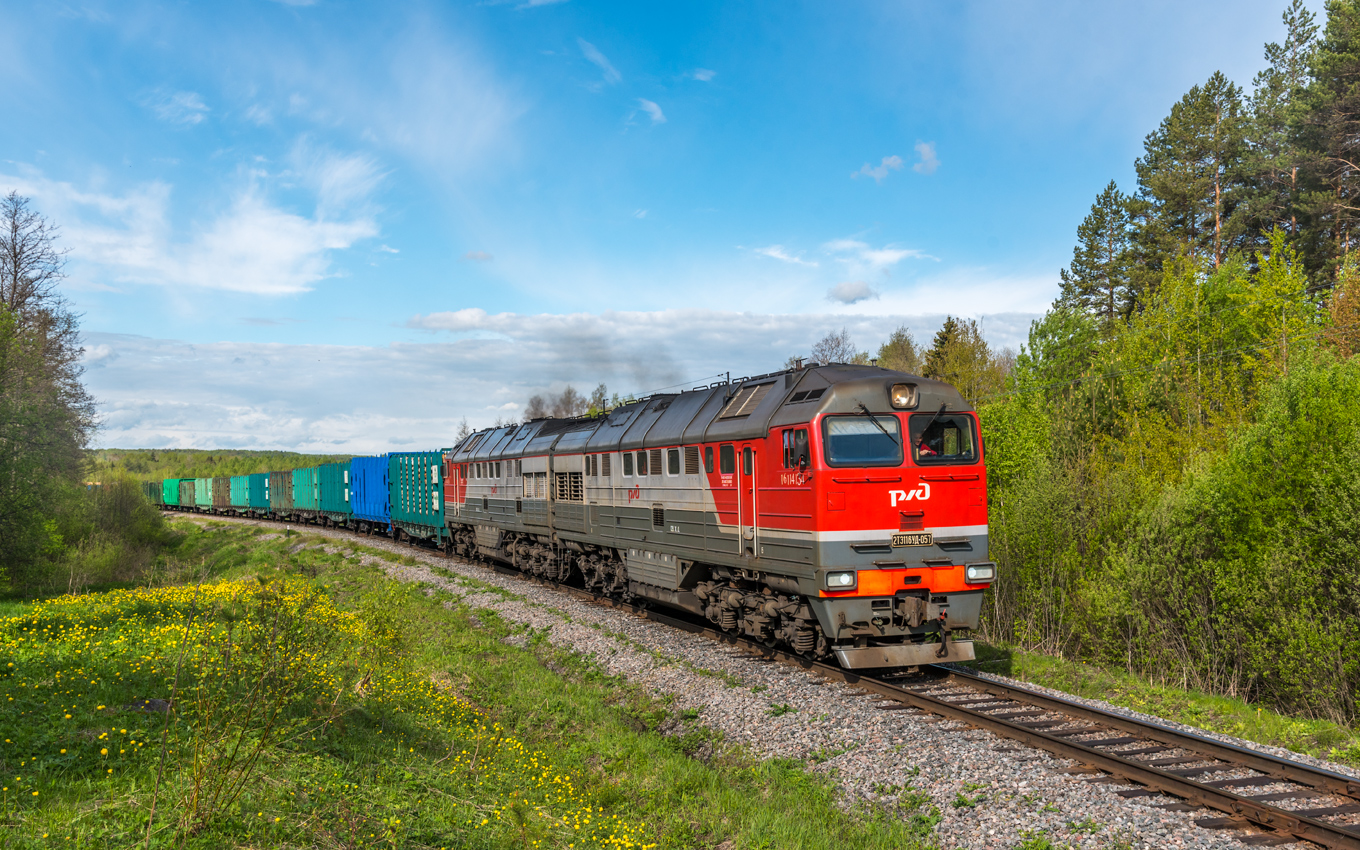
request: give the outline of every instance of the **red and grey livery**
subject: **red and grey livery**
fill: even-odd
[[[997,574],[988,557],[986,479],[977,415],[952,386],[871,366],[824,364],[635,401],[598,418],[538,421],[473,433],[444,454],[444,513],[456,551],[502,561],[532,574],[701,614],[723,628],[816,657],[835,656],[844,667],[900,667],[973,657],[966,630],[977,627],[984,592]]]

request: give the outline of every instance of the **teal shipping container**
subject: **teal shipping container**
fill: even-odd
[[[269,473],[255,473],[247,476],[247,506],[252,513],[265,513],[269,507]]]
[[[293,497],[294,513],[304,516],[319,516],[320,506],[319,477],[317,468],[293,470]]]
[[[163,504],[171,506],[178,506],[181,504],[180,499],[180,484],[183,479],[175,478],[170,478],[162,480],[162,500]]]
[[[204,509],[212,507],[212,478],[195,478],[194,483],[195,496],[194,503],[197,508]]]
[[[391,518],[394,531],[399,529],[412,537],[432,540],[442,544],[450,537],[445,523],[442,466],[442,452],[425,452],[394,453],[389,456],[389,478]]]
[[[230,477],[230,509],[236,512],[242,512],[248,509],[248,475],[239,475]]]
[[[318,484],[319,510],[324,517],[336,523],[347,523],[352,515],[350,500],[350,462],[344,462],[325,464],[316,469]]]
[[[194,479],[185,478],[187,479],[179,479],[178,490],[178,504],[184,509],[192,509],[194,505]]]

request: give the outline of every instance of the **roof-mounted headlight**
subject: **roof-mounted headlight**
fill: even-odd
[[[890,396],[892,408],[901,409],[907,409],[914,408],[917,404],[916,386],[912,384],[894,384],[891,388]]]

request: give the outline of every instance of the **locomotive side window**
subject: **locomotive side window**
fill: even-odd
[[[634,472],[633,455],[631,452],[622,454],[623,462],[623,477],[632,477]]]
[[[824,451],[827,463],[832,466],[899,466],[903,461],[902,437],[899,419],[892,415],[861,415],[830,415],[823,420]]]
[[[783,431],[783,466],[787,469],[793,469],[810,462],[810,458],[807,429],[787,429]]]
[[[680,475],[680,450],[677,448],[667,449],[667,473],[670,475]]]
[[[646,451],[638,451],[636,454],[636,474],[640,477],[648,476],[648,456]]]
[[[924,465],[945,464],[975,464],[978,459],[972,418],[966,415],[913,414],[910,421],[911,441],[913,456],[916,463]]]
[[[729,444],[720,446],[720,474],[733,474],[736,468],[735,457],[735,450],[732,445]]]
[[[711,474],[714,470],[714,459],[712,447],[704,447],[704,471]]]
[[[743,449],[743,474],[749,476],[753,474],[753,452],[751,448],[748,447]]]

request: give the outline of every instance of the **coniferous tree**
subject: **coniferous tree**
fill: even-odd
[[[1086,218],[1078,228],[1078,241],[1070,267],[1061,271],[1062,286],[1059,302],[1099,317],[1107,330],[1112,329],[1116,320],[1126,316],[1131,308],[1130,274],[1132,259],[1131,228],[1128,199],[1112,180],[1097,198]]]
[[[1300,189],[1300,170],[1303,160],[1291,123],[1297,114],[1297,96],[1310,80],[1309,68],[1316,48],[1318,27],[1313,14],[1303,5],[1303,0],[1292,0],[1282,15],[1286,33],[1282,43],[1266,44],[1265,57],[1270,65],[1254,79],[1251,103],[1250,143],[1245,170],[1250,184],[1246,210],[1254,249],[1264,248],[1269,232],[1278,227],[1295,239],[1299,232],[1299,212],[1296,206]]]
[[[1295,129],[1298,143],[1305,153],[1303,170],[1307,185],[1299,198],[1298,209],[1306,218],[1302,247],[1313,275],[1332,279],[1351,247],[1360,206],[1360,174],[1356,174],[1360,156],[1360,0],[1328,0],[1328,18],[1322,39],[1311,57],[1312,82],[1301,94]]]
[[[1175,105],[1159,127],[1144,140],[1144,156],[1136,161],[1140,189],[1131,207],[1136,219],[1138,259],[1133,285],[1135,299],[1155,287],[1165,262],[1182,253],[1208,260],[1217,268],[1232,250],[1241,247],[1246,230],[1244,213],[1238,213],[1243,197],[1243,159],[1246,152],[1246,121],[1240,88],[1216,71],[1204,85],[1194,87]]]

